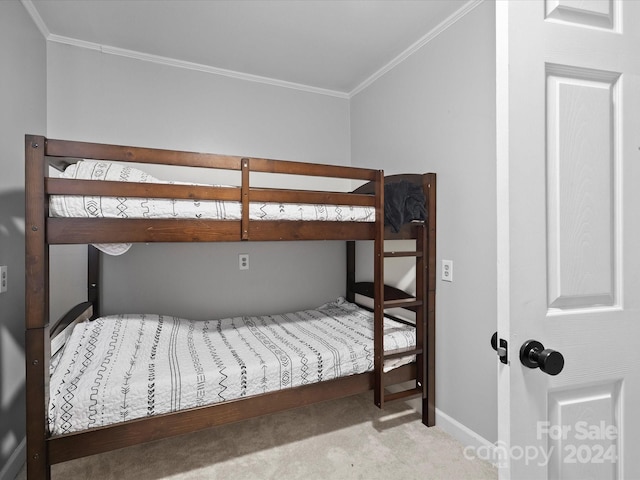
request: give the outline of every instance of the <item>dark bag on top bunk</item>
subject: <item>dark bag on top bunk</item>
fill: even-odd
[[[403,180],[399,182],[385,184],[384,188],[385,218],[385,225],[390,225],[394,232],[398,232],[404,223],[408,223],[415,220],[422,221],[426,220],[425,197],[421,186]]]

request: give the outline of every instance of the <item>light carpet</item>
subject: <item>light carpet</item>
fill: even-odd
[[[161,479],[254,480],[325,479],[472,480],[497,479],[497,470],[487,462],[465,458],[461,444],[437,427],[428,428],[423,425],[418,414],[404,403],[394,403],[380,410],[373,405],[371,392],[343,399],[322,403],[228,425],[54,465],[52,471],[52,479],[95,479],[142,480]],[[16,479],[25,480],[24,467]]]

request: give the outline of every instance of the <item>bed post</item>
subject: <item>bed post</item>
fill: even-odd
[[[375,236],[374,243],[374,367],[375,373],[374,402],[377,407],[382,408],[384,403],[384,383],[383,379],[384,349],[384,344],[383,340],[384,332],[383,322],[384,316],[384,287],[385,283],[384,278],[384,241],[385,237],[384,224],[384,172],[381,170],[377,172],[375,184],[376,206]]]
[[[26,393],[27,475],[29,479],[50,479],[50,466],[47,458],[46,439],[47,430],[46,421],[46,409],[48,398],[50,344],[49,335],[49,250],[45,236],[45,216],[46,200],[44,184],[46,173],[45,154],[46,140],[43,136],[26,135],[25,140],[25,193],[26,197],[25,226],[25,251],[26,255],[25,274],[25,307]]]
[[[422,404],[423,422],[426,426],[434,426],[436,422],[436,357],[435,353],[436,335],[435,309],[436,291],[436,193],[436,173],[428,173],[423,176],[423,188],[427,201],[427,209],[428,229],[426,233],[427,255],[426,267],[427,271],[427,296],[427,329],[426,333],[427,341],[426,347],[427,351],[425,356],[427,381],[427,395]]]

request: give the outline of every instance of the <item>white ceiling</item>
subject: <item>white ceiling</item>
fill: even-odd
[[[143,56],[150,60],[176,61],[194,67],[209,68],[224,74],[237,74],[260,81],[272,81],[297,87],[315,89],[337,94],[351,94],[411,53],[416,48],[474,6],[480,0],[21,0],[48,39],[116,53]]]

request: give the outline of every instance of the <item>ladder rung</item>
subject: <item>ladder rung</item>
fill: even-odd
[[[408,298],[388,300],[385,300],[383,303],[384,308],[404,308],[423,305],[423,301],[412,297]]]
[[[387,251],[389,252],[384,252],[384,257],[422,257],[423,253],[419,251]]]
[[[385,389],[384,394],[384,402],[390,402],[402,399],[413,397],[422,396],[423,392],[422,393],[422,388],[415,388],[413,389],[405,390],[394,393],[392,393]]]
[[[389,359],[398,358],[411,355],[418,355],[423,353],[423,348],[415,348],[404,348],[392,350],[385,352],[383,356],[384,359]]]

